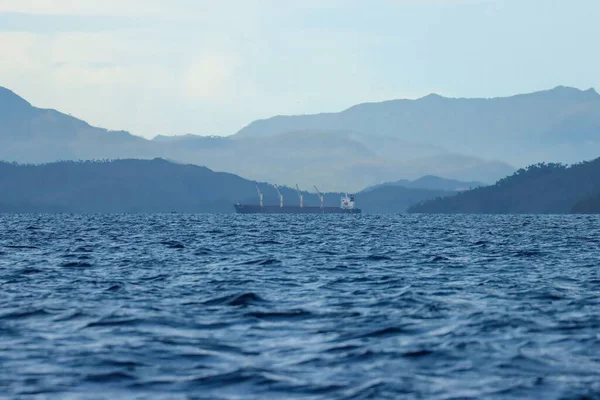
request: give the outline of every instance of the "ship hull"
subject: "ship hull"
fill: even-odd
[[[236,213],[247,214],[360,214],[361,210],[356,208],[352,209],[345,209],[338,207],[320,207],[308,206],[304,207],[296,206],[286,206],[282,207],[274,205],[272,206],[262,206],[254,204],[235,204]]]

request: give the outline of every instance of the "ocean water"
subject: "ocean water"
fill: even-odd
[[[429,398],[440,399],[523,398],[566,399],[600,398],[600,218],[591,216],[467,216],[413,215],[384,216],[322,215],[0,215],[0,397],[79,398],[314,399],[364,399]]]

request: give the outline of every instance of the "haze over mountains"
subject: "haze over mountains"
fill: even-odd
[[[452,192],[458,192],[473,189],[478,187],[487,186],[480,182],[472,181],[474,182],[465,182],[452,179],[447,179],[429,175],[412,181],[404,179],[393,182],[388,182],[366,188],[361,193],[367,192],[384,186],[401,187],[420,189],[425,189],[438,190]]]
[[[492,159],[498,159],[518,165],[548,159],[563,162],[576,162],[591,155],[595,155],[600,146],[598,131],[600,127],[600,96],[594,89],[582,90],[561,86],[549,90],[503,98],[477,99],[447,98],[434,94],[415,100],[392,100],[379,103],[367,103],[354,106],[342,112],[302,116],[279,116],[264,120],[255,121],[238,132],[236,136],[245,137],[268,136],[296,130],[351,130],[362,135],[376,135],[409,142],[417,140],[421,143],[436,146],[450,152]],[[588,148],[593,143],[593,150]]]
[[[250,179],[310,188],[314,184],[327,191],[357,191],[369,186],[401,179],[415,179],[425,175],[435,175],[467,181],[491,183],[515,171],[511,165],[522,166],[543,160],[572,162],[595,157],[600,151],[598,136],[600,125],[600,96],[592,89],[586,91],[558,86],[552,90],[497,99],[453,99],[432,95],[416,100],[395,100],[379,103],[361,104],[339,113],[298,116],[280,116],[254,122],[230,137],[180,136],[158,136],[151,141],[122,131],[111,131],[91,126],[83,121],[57,111],[36,108],[9,90],[0,88],[0,160],[36,163],[60,160],[135,158],[149,159],[157,157],[205,166],[217,171],[230,172]]]

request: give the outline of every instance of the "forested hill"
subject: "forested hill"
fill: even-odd
[[[583,214],[600,214],[600,191],[599,193],[581,200],[574,205],[571,210],[572,213]]]
[[[67,161],[37,165],[24,165],[0,162],[0,212],[58,212],[81,213],[96,212],[100,213],[143,212],[206,212],[229,213],[234,212],[234,202],[259,203],[254,182],[229,173],[216,172],[204,167],[173,163],[162,159],[146,160],[125,159],[113,161],[87,161],[81,162]],[[405,212],[407,207],[419,201],[446,194],[447,192],[397,187],[374,190],[365,195],[357,194],[357,203],[365,212],[378,213],[392,213]],[[274,187],[267,183],[258,183],[266,204],[278,204],[278,198]],[[297,191],[287,187],[281,187],[286,204],[299,204]],[[339,206],[341,193],[325,193],[325,206]],[[316,206],[320,203],[316,193],[302,192],[306,206]]]
[[[180,211],[231,212],[233,203],[251,196],[256,192],[254,183],[232,174],[214,172],[204,167],[172,163],[161,159],[139,160],[95,161],[75,162],[69,161],[38,165],[20,165],[9,163],[0,163],[0,211],[11,212],[160,212]]]
[[[560,164],[549,164],[541,163],[519,170],[512,175],[499,181],[494,185],[460,193],[456,196],[441,198],[420,203],[409,208],[409,212],[424,213],[567,213],[572,212],[574,206],[581,201],[600,192],[600,158],[590,161],[567,166]]]

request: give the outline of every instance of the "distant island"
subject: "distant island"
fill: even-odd
[[[156,213],[177,212],[232,213],[236,202],[257,204],[256,183],[233,174],[213,171],[205,167],[171,162],[163,159],[143,160],[123,159],[111,161],[66,161],[35,165],[0,162],[0,212],[27,213],[35,212],[46,213]],[[399,187],[383,187],[357,195],[357,203],[364,213],[403,213],[411,205],[424,200],[452,194],[448,191]],[[259,181],[258,186],[263,193],[265,204],[278,204],[278,198],[271,184]],[[297,190],[287,187],[280,187],[286,204],[297,204],[299,200]],[[339,206],[341,193],[325,193],[325,206]],[[318,195],[303,190],[304,204],[315,206],[319,205]]]
[[[600,212],[600,157],[592,161],[583,162],[569,166],[555,163],[541,163],[519,170],[512,175],[498,181],[495,185],[479,188],[448,197],[443,197],[422,202],[410,207],[408,211],[414,213],[490,213],[494,214],[523,213],[540,214],[582,212]]]

